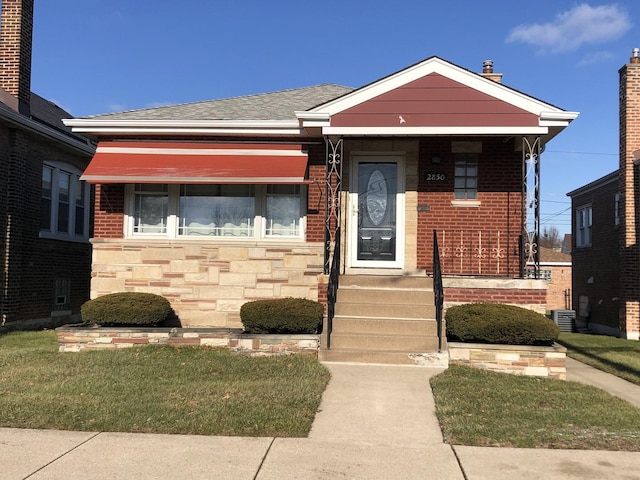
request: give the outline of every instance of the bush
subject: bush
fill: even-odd
[[[324,309],[322,303],[302,298],[290,298],[258,300],[243,304],[240,310],[240,316],[246,333],[262,334],[267,333],[290,334],[317,333],[321,328]]]
[[[544,315],[530,310],[514,306],[499,304],[476,303],[449,307],[446,312],[446,324],[447,340],[452,341],[516,345],[550,345],[557,340],[560,332],[556,324]]]
[[[81,307],[81,314],[84,322],[108,326],[124,325],[131,326],[154,326],[165,320],[172,310],[169,301],[164,297],[150,293],[134,292],[121,292],[102,296],[84,303]]]

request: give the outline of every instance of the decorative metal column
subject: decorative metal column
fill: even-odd
[[[533,278],[540,278],[540,254],[539,249],[540,227],[540,164],[541,142],[540,137],[523,137],[523,188],[522,192],[524,201],[522,210],[523,246],[523,263],[521,267],[522,273],[527,276],[527,266],[533,266]]]
[[[335,138],[328,137],[325,139],[326,145],[326,186],[325,209],[325,225],[324,240],[325,244],[324,261],[324,274],[330,274],[332,259],[332,245],[341,240],[336,236],[339,231],[341,216],[341,205],[340,199],[342,190],[343,142],[343,138]]]

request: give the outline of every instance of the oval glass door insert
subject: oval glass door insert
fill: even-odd
[[[387,196],[387,188],[384,176],[380,170],[376,169],[369,178],[367,189],[367,196],[366,203],[367,213],[372,224],[378,226],[382,223],[385,217],[388,205]]]

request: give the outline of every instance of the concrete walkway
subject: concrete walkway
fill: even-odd
[[[342,364],[328,364],[332,377],[309,437],[305,439],[220,437],[0,429],[0,480],[152,479],[232,479],[236,480],[305,479],[454,479],[562,479],[609,478],[640,479],[640,453],[562,450],[456,447],[444,444],[435,414],[429,378],[443,370],[438,368]],[[568,376],[578,375],[579,367],[570,363]]]

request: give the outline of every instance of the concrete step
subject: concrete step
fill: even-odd
[[[435,318],[435,307],[433,304],[429,305],[419,305],[403,304],[399,305],[393,304],[352,303],[345,303],[337,301],[335,307],[335,316],[342,316],[368,317],[381,318],[401,318],[430,319]]]
[[[383,335],[369,334],[337,333],[333,332],[331,335],[331,348],[371,351],[416,352],[414,353],[436,351],[438,346],[438,340],[436,336],[418,335]]]
[[[410,353],[402,352],[374,351],[376,352],[345,349],[332,349],[330,350],[323,349],[319,351],[319,360],[327,362],[339,362],[362,363],[377,364],[400,365],[414,365],[418,363],[414,358],[412,358]]]
[[[333,318],[332,330],[334,334],[339,333],[347,333],[387,335],[418,335],[437,336],[437,325],[435,320],[399,319],[386,319],[366,317],[348,317],[338,316]]]
[[[432,290],[420,289],[401,289],[361,288],[349,286],[345,288],[341,286],[338,291],[338,295],[337,302],[342,303],[392,304],[397,305],[409,304],[414,305],[434,305],[434,293]]]
[[[375,288],[375,287],[390,288],[428,289],[433,289],[433,279],[424,275],[415,276],[407,275],[355,275],[345,274],[340,276],[339,283],[339,288],[346,287]]]

